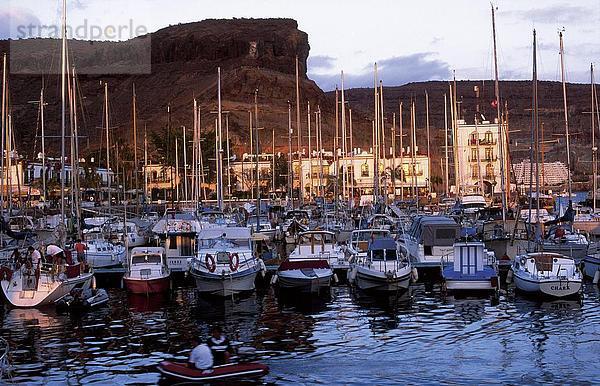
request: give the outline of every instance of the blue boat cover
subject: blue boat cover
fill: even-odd
[[[369,250],[395,250],[397,249],[397,245],[395,240],[391,238],[383,238],[379,239],[376,239],[372,241],[369,245]]]

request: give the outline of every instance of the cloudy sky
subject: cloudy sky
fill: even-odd
[[[339,80],[339,72],[344,69],[347,87],[370,86],[373,62],[378,61],[380,74],[386,85],[397,85],[409,82],[433,79],[449,79],[455,70],[457,79],[479,79],[493,77],[492,39],[490,2],[486,0],[431,0],[412,2],[389,0],[370,1],[366,0],[209,0],[68,0],[69,24],[78,25],[87,19],[88,24],[143,27],[150,32],[172,24],[196,21],[208,18],[258,17],[289,17],[298,20],[299,28],[308,33],[311,47],[309,62],[309,76],[325,89],[332,89]],[[567,74],[568,81],[588,82],[590,63],[600,63],[600,0],[496,0],[500,75],[502,79],[531,79],[531,51],[532,29],[537,29],[539,48],[538,66],[541,79],[560,80],[560,66],[558,52],[558,31],[564,27]],[[18,26],[30,24],[57,24],[60,19],[60,0],[4,0],[0,6],[0,37],[18,36]]]

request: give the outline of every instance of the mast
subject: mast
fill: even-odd
[[[412,176],[412,180],[414,189],[413,193],[413,197],[416,201],[415,202],[418,212],[418,199],[419,201],[418,183],[416,169],[416,115],[415,104],[412,100],[411,107],[411,117],[412,133],[411,137],[412,142],[411,151],[411,158],[412,168],[411,172]]]
[[[217,72],[217,88],[218,96],[217,94],[218,104],[217,127],[217,155],[216,153],[217,161],[217,202],[219,210],[223,211],[223,194],[222,183],[223,185],[222,176],[222,158],[223,154],[222,141],[222,117],[221,94],[221,69],[222,68],[218,67]]]
[[[260,188],[259,165],[259,142],[258,119],[258,108],[257,101],[258,89],[255,89],[254,98],[255,120],[254,118],[255,130],[255,154],[256,176],[256,206],[257,230],[260,229],[260,213],[261,207]]]
[[[430,131],[429,108],[429,100],[428,93],[429,92],[425,91],[426,107],[426,128],[427,150],[427,159],[428,171],[430,175],[431,173],[431,165],[430,142]],[[430,189],[431,181],[429,181],[429,183],[426,187],[428,194],[430,193]]]
[[[318,109],[317,113],[318,117],[318,124],[319,142],[320,146],[319,147],[319,181],[321,192],[321,197],[325,197],[325,188],[323,182],[323,156],[324,148],[322,138],[322,119],[320,106],[318,104]]]
[[[105,114],[106,148],[106,163],[107,175],[108,197],[108,213],[111,214],[112,196],[112,191],[111,193],[112,185],[110,170],[110,155],[109,124],[109,116],[108,93],[108,85],[105,81],[104,85],[105,87]]]
[[[61,30],[62,38],[61,63],[61,171],[60,175],[61,179],[61,223],[65,225],[64,191],[65,187],[65,149],[66,103],[66,70],[67,72],[66,63],[67,48],[66,33],[66,0],[63,0],[62,19],[62,32]],[[109,201],[109,208],[110,206],[110,199]]]
[[[380,91],[379,95],[380,111],[380,118],[379,135],[378,139],[379,147],[379,157],[382,161],[384,173],[386,169],[386,157],[385,134],[384,107],[383,90],[383,85],[381,79],[379,82],[379,87]],[[379,189],[383,197],[383,192],[385,192],[384,200],[387,204],[387,198],[388,194],[387,190],[388,184],[387,186],[388,181],[386,177],[386,183],[385,187]]]
[[[401,169],[400,178],[401,200],[404,201],[404,162],[403,131],[403,103],[401,100],[399,103],[399,124],[400,132],[399,136],[400,140],[400,167]]]
[[[42,162],[42,187],[44,202],[47,202],[46,177],[45,142],[45,131],[44,108],[45,104],[44,99],[44,85],[42,85],[40,96],[40,104],[41,126],[41,140]],[[2,204],[0,202],[0,208],[2,208]]]
[[[341,154],[343,162],[342,169],[342,196],[345,200],[347,197],[347,162],[346,145],[346,124],[345,101],[344,78],[344,74],[341,70],[341,128],[342,150]]]
[[[295,63],[296,91],[296,117],[297,139],[297,143],[299,166],[299,199],[301,204],[305,203],[304,202],[304,194],[303,173],[302,169],[301,142],[300,116],[300,98],[299,75],[299,64],[298,57],[296,54]]]
[[[591,89],[591,127],[592,149],[593,189],[593,208],[594,214],[596,211],[597,185],[597,150],[595,142],[595,118],[596,120],[595,105],[595,88],[594,71],[593,64],[590,65]]]
[[[312,166],[313,164],[312,159],[312,155],[311,132],[311,117],[310,100],[307,103],[307,121],[308,143],[308,148],[309,170],[309,202],[311,201],[313,196]]]
[[[6,166],[4,160],[5,154],[6,118],[6,99],[7,89],[6,84],[7,78],[6,74],[7,70],[7,56],[5,52],[3,55],[3,77],[2,88],[1,127],[2,132],[1,135],[1,148],[2,152],[0,155],[0,171],[2,178],[2,182],[0,188],[0,216],[4,208],[5,189],[8,190],[7,181],[7,173],[5,167]]]
[[[276,167],[275,160],[275,129],[273,126],[272,133],[272,173],[271,171],[272,179],[272,191],[274,195],[275,189],[275,165]]]
[[[567,154],[568,184],[569,206],[570,207],[572,203],[572,196],[571,198],[572,191],[571,168],[570,143],[568,117],[567,97],[566,88],[564,57],[563,32],[559,31],[560,49],[561,78],[562,83],[564,110],[565,133]]]
[[[79,227],[81,216],[80,198],[79,179],[79,143],[78,128],[77,103],[76,71],[74,67],[73,69],[73,130],[72,165],[72,188],[74,201],[75,213],[77,221],[75,223],[76,228],[79,236],[80,227]]]
[[[179,176],[180,171],[179,166],[179,155],[178,142],[179,142],[177,137],[175,137],[175,177]],[[175,184],[176,194],[176,199],[179,204],[180,198],[180,189],[181,181],[179,181]]]
[[[534,30],[533,34],[534,38],[533,45],[533,99],[534,108],[533,111],[533,131],[532,135],[534,139],[532,147],[535,151],[536,175],[536,216],[535,241],[539,240],[540,234],[539,214],[540,208],[540,184],[539,161],[539,128],[538,91],[537,68],[537,54],[536,31]],[[531,190],[529,195],[532,195]]]
[[[147,131],[146,124],[144,124],[144,203],[147,204],[148,200],[147,194],[148,188],[148,182],[147,171],[148,164],[147,143]]]
[[[292,208],[293,208],[293,176],[292,143],[292,138],[293,132],[291,123],[292,121],[291,108],[291,104],[288,99],[288,197],[290,201]]]
[[[187,163],[187,148],[186,131],[187,131],[185,126],[182,127],[183,135],[183,163],[184,185],[184,201],[188,202],[188,184]]]
[[[373,194],[374,202],[378,204],[379,188],[379,122],[379,98],[378,87],[377,62],[374,65],[374,142],[373,147],[374,169],[374,177]]]
[[[140,203],[139,196],[138,170],[139,166],[137,152],[138,148],[137,133],[137,113],[136,109],[137,99],[136,92],[135,83],[133,83],[132,88],[132,104],[133,126],[133,137],[134,159],[134,168],[133,168],[136,197],[136,210],[139,215],[139,207]]]
[[[202,196],[205,202],[207,198],[207,193],[205,187],[205,174],[204,169],[203,152],[201,144],[201,111],[200,106],[198,106],[197,115],[198,137],[198,154],[200,165],[200,173],[199,171],[200,179],[200,185],[199,187],[202,191]]]
[[[334,190],[335,208],[336,214],[338,209],[339,189],[339,162],[338,149],[339,127],[339,91],[336,85],[335,94],[335,134],[333,142],[333,154],[335,169],[335,181]]]
[[[229,129],[229,112],[227,112],[225,116],[226,136],[226,147],[227,165],[228,193],[228,197],[231,205],[231,179],[230,156],[230,152]],[[185,156],[185,146],[184,148],[184,158]],[[185,137],[185,130],[184,132],[184,139]],[[186,185],[187,187],[187,183],[186,181]],[[187,197],[187,192],[186,195]]]
[[[396,113],[394,112],[392,116],[391,140],[392,160],[392,170],[391,175],[393,191],[393,201],[395,201],[396,193],[396,147],[395,143],[396,135]]]
[[[250,155],[254,154],[253,147],[253,143],[254,139],[253,138],[254,134],[253,129],[252,115],[252,111],[248,109],[249,117],[249,121],[250,143]],[[254,175],[251,171],[250,176],[250,185],[251,199],[254,199]]]
[[[353,129],[352,110],[353,109],[349,108],[349,123],[350,121],[349,131],[350,139],[349,137],[350,142],[350,146],[351,154],[350,152],[351,160],[352,172],[350,178],[351,191],[350,192],[350,198],[352,201],[352,205],[354,205],[354,181],[355,175],[354,156],[355,150],[354,152],[353,141]]]
[[[447,103],[447,95],[448,94],[444,93],[444,121],[445,125],[444,129],[445,137],[445,168],[444,172],[445,178],[445,193],[446,197],[449,197],[449,166],[448,143],[448,126]]]
[[[506,227],[506,213],[507,201],[506,192],[505,169],[504,144],[504,136],[502,128],[501,111],[501,105],[499,89],[499,78],[497,54],[496,32],[495,19],[495,13],[494,6],[491,4],[492,18],[493,39],[494,57],[495,81],[495,98],[497,117],[498,133],[499,155],[501,160],[500,164],[502,205],[502,216],[503,226]]]

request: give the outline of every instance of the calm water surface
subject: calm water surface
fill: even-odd
[[[168,298],[130,297],[122,290],[110,290],[110,305],[81,316],[58,315],[52,310],[5,310],[2,316],[1,334],[11,345],[11,360],[14,367],[12,382],[31,384],[157,384],[161,379],[154,366],[160,361],[169,358],[186,358],[192,335],[206,336],[211,325],[220,324],[231,338],[257,350],[254,358],[269,365],[272,372],[259,383],[270,384],[339,384],[444,383],[448,384],[481,383],[510,383],[531,384],[546,382],[557,384],[598,382],[600,375],[597,364],[600,356],[600,296],[597,288],[588,283],[583,304],[573,301],[538,303],[510,294],[501,298],[500,304],[494,307],[489,300],[442,300],[438,292],[419,285],[412,288],[412,293],[401,298],[372,298],[343,287],[335,287],[330,298],[321,298],[300,302],[279,298],[270,289],[235,302],[202,299],[191,288],[178,289]]]

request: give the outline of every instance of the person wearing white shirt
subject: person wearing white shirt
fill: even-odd
[[[37,267],[41,259],[41,255],[39,251],[32,246],[29,246],[28,249],[30,256],[31,261],[34,268]]]
[[[207,370],[213,367],[213,356],[210,348],[205,343],[201,343],[193,349],[190,355],[188,360],[190,367],[194,367],[199,370]]]

